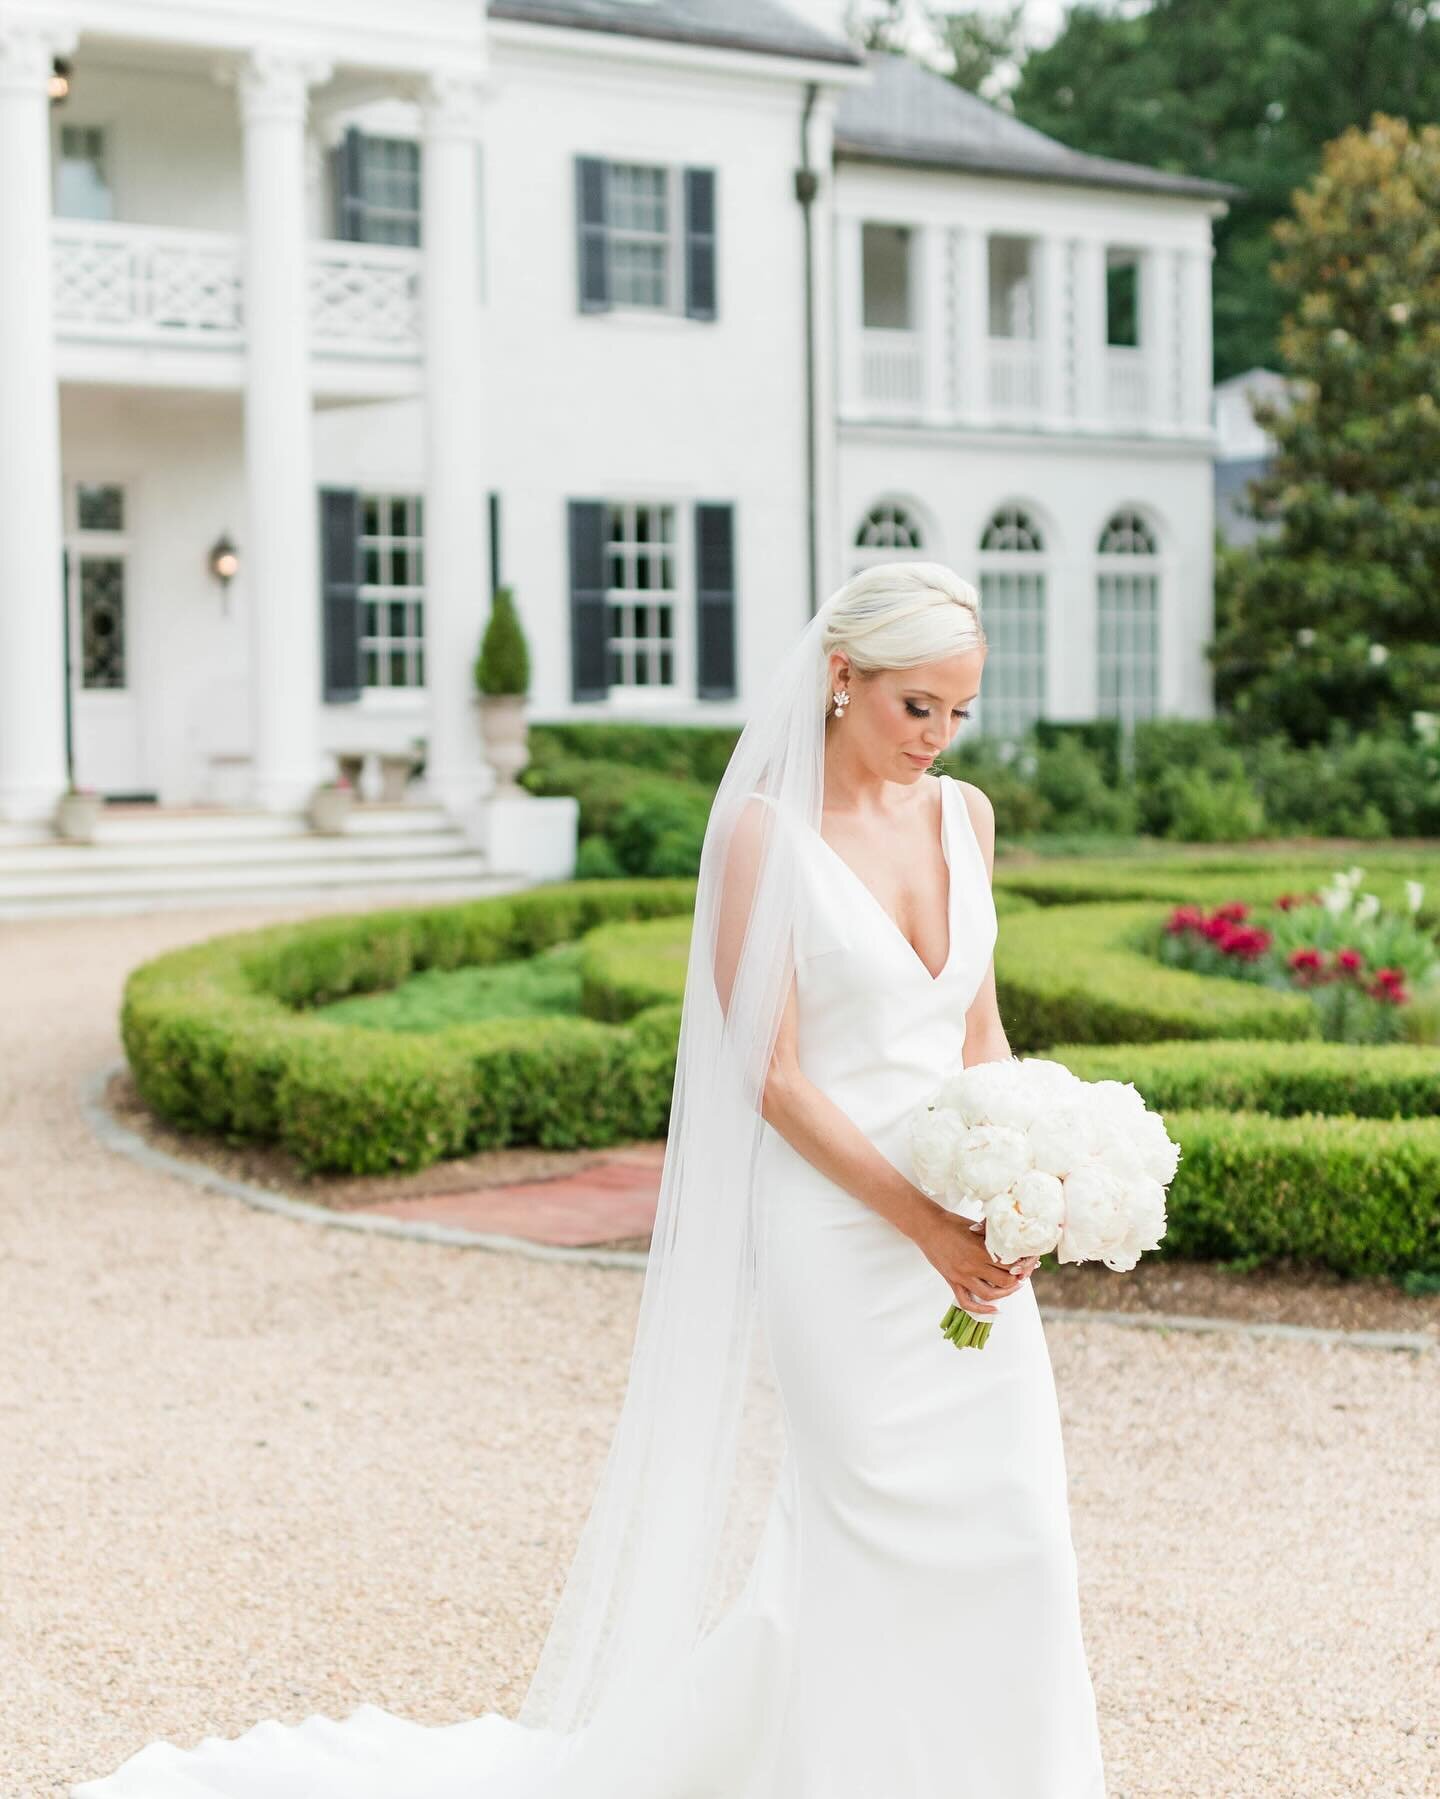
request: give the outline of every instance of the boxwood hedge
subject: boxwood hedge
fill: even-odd
[[[593,1017],[491,1020],[411,1037],[329,1022],[319,1008],[328,1000],[390,987],[419,971],[517,959],[616,919],[690,914],[693,880],[556,884],[465,904],[323,919],[231,936],[160,957],[131,974],[120,1012],[122,1039],[140,1094],[155,1111],[183,1128],[282,1143],[308,1168],[371,1172],[417,1168],[444,1157],[515,1143],[581,1148],[663,1133],[672,1089],[677,1007],[632,1007],[621,1023]]]

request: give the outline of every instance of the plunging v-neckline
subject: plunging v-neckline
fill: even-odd
[[[895,919],[866,883],[824,837],[818,828],[813,829],[814,837],[854,882],[884,919],[930,985],[937,985],[946,975],[954,958],[956,934],[953,907],[955,881],[950,832],[950,808],[946,791],[947,776],[940,776],[940,841],[947,872],[946,906],[947,940],[946,956],[938,973],[932,974],[915,947],[905,935]]]

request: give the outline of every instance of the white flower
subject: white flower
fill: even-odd
[[[1425,889],[1422,882],[1407,879],[1404,883],[1408,910],[1413,914],[1418,912],[1422,903]]]
[[[1367,892],[1363,894],[1355,909],[1354,916],[1355,922],[1361,924],[1366,923],[1377,915],[1381,908],[1381,902],[1375,894]]]
[[[1126,1189],[1126,1231],[1122,1244],[1102,1258],[1113,1271],[1124,1272],[1134,1267],[1140,1255],[1158,1247],[1167,1227],[1164,1190],[1159,1182],[1143,1179]]]
[[[1002,1125],[981,1124],[971,1128],[957,1150],[955,1161],[955,1182],[961,1193],[978,1197],[983,1202],[1009,1187],[1034,1165],[1030,1142],[1024,1133]]]
[[[960,1144],[969,1136],[969,1128],[957,1114],[940,1106],[915,1111],[910,1120],[910,1137],[915,1182],[932,1198],[948,1199],[954,1196],[956,1155]]]
[[[1133,1128],[1134,1146],[1147,1176],[1165,1187],[1173,1179],[1181,1156],[1180,1147],[1167,1135],[1162,1116],[1148,1110]]]
[[[1344,913],[1351,904],[1352,894],[1350,887],[1342,883],[1337,876],[1336,882],[1322,890],[1320,896],[1323,907],[1331,915],[1338,916]]]
[[[1315,628],[1310,627],[1299,627],[1296,632],[1296,642],[1302,647],[1308,647],[1314,644],[1316,636]]]
[[[1061,1263],[1097,1259],[1122,1250],[1128,1227],[1128,1212],[1125,1189],[1120,1182],[1103,1167],[1097,1165],[1076,1170],[1062,1181],[1067,1214],[1058,1244],[1058,1258]]]
[[[1364,869],[1357,865],[1352,865],[1343,876],[1337,874],[1335,878],[1337,881],[1342,880],[1352,889],[1357,886],[1363,877]]]
[[[1085,1165],[1101,1153],[1108,1134],[1097,1112],[1078,1105],[1062,1105],[1030,1127],[1028,1137],[1035,1167],[1061,1179],[1075,1168]]]
[[[1374,666],[1382,666],[1388,658],[1388,649],[1383,643],[1373,642],[1368,647],[1368,660]]]
[[[1065,1209],[1064,1191],[1059,1179],[1032,1168],[1020,1176],[1009,1190],[992,1196],[984,1205],[986,1247],[1001,1261],[1008,1264],[1024,1256],[1039,1256],[1056,1248]]]
[[[1350,334],[1342,327],[1331,328],[1329,335],[1330,342],[1338,347],[1347,344],[1350,340]]]
[[[1404,324],[1409,320],[1410,310],[1408,304],[1402,301],[1397,301],[1388,307],[1388,317],[1397,324]]]

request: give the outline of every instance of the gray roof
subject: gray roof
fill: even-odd
[[[793,14],[778,0],[490,0],[488,17],[702,45],[816,59],[854,65],[862,59],[844,39],[824,33]]]
[[[843,158],[1129,189],[1187,197],[1227,200],[1243,196],[1243,190],[1228,184],[1082,153],[1064,145],[936,73],[903,56],[881,51],[866,56],[873,81],[848,87],[840,96],[835,125],[835,154]]]

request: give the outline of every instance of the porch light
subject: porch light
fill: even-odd
[[[47,90],[51,104],[59,104],[68,98],[72,65],[68,59],[57,56],[52,59],[52,71],[48,79]]]
[[[239,562],[237,548],[223,531],[211,548],[208,559],[209,571],[220,582],[225,608],[228,612],[228,601],[229,583],[238,570]]]

